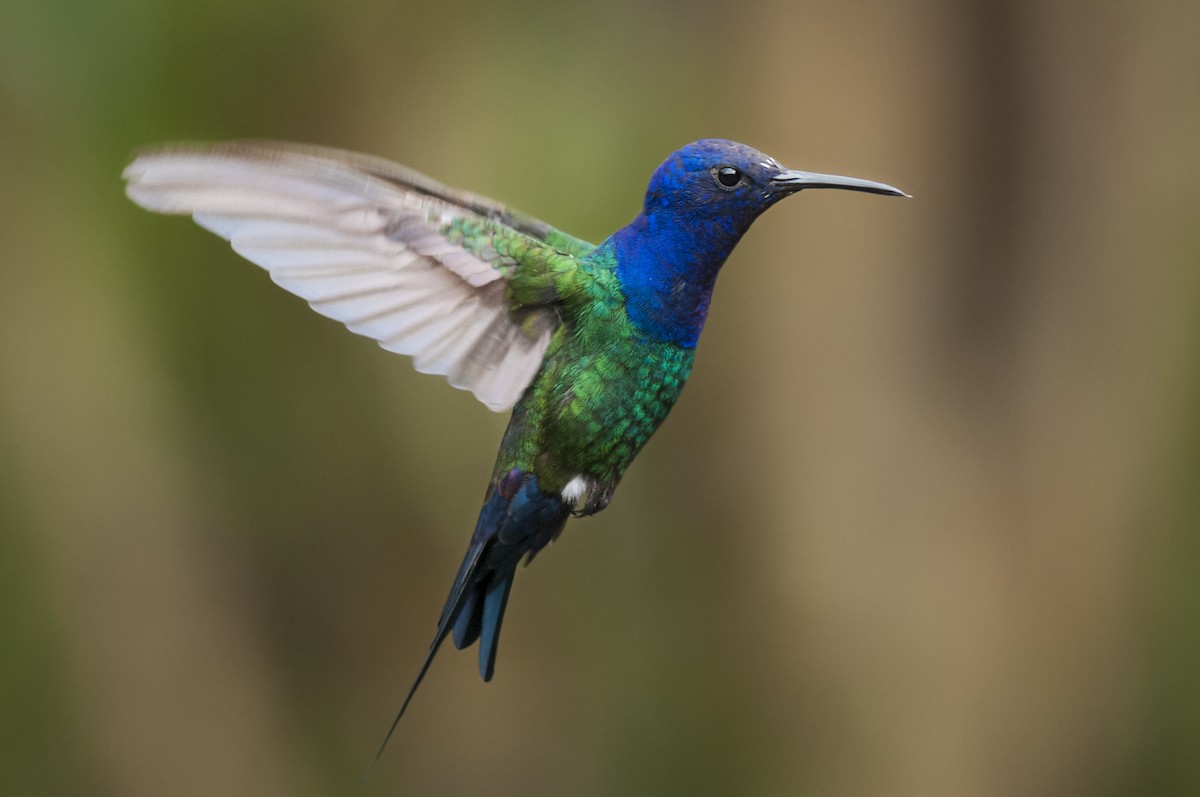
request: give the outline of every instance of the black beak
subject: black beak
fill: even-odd
[[[771,178],[770,184],[788,193],[792,193],[809,188],[829,188],[851,190],[884,195],[906,197],[911,196],[896,188],[883,183],[867,180],[836,175],[790,170],[785,170]]]

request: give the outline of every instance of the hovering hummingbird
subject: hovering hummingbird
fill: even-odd
[[[141,151],[124,172],[129,198],[153,212],[192,215],[197,223],[231,242],[234,251],[266,269],[277,284],[307,300],[314,309],[394,352],[413,356],[417,371],[442,375],[494,411],[512,410],[476,527],[439,619],[431,647],[384,740],[385,746],[446,637],[460,650],[479,641],[479,667],[485,682],[493,675],[501,624],[517,567],[559,536],[569,516],[591,516],[606,507],[628,466],[674,405],[690,373],[718,271],[753,221],[776,202],[805,188],[835,188],[906,197],[906,193],[880,182],[785,169],[775,159],[744,144],[702,139],[672,153],[652,175],[640,214],[596,246],[490,199],[441,185],[420,173],[378,158],[331,149],[267,142],[166,145]]]

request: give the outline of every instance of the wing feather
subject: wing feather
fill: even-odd
[[[235,252],[266,269],[275,283],[308,301],[315,311],[345,324],[352,331],[375,339],[387,350],[412,356],[416,370],[445,376],[452,385],[469,391],[496,412],[513,406],[536,374],[559,318],[553,307],[509,308],[504,289],[514,261],[501,259],[490,244],[468,248],[446,233],[451,224],[466,220],[497,235],[511,235],[548,248],[547,237],[583,253],[590,246],[484,198],[446,188],[419,174],[383,160],[331,150],[270,144],[231,143],[212,145],[176,145],[141,152],[126,170],[127,193],[136,203],[156,212],[192,215],[198,224],[230,241]]]

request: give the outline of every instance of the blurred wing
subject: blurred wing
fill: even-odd
[[[267,270],[276,283],[307,300],[316,311],[344,323],[351,331],[376,339],[384,349],[413,356],[417,371],[445,375],[453,386],[469,390],[491,410],[501,411],[514,405],[537,372],[559,317],[553,307],[510,309],[504,295],[508,280],[521,264],[496,252],[522,248],[490,245],[496,238],[515,238],[535,249],[569,247],[585,253],[592,246],[564,235],[540,221],[514,213],[491,200],[446,188],[424,176],[383,160],[333,150],[272,144],[232,143],[212,145],[176,145],[142,152],[124,172],[129,197],[147,209],[164,213],[189,214],[201,225],[230,241],[235,251]]]

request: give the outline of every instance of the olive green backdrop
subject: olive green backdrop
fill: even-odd
[[[173,795],[1135,795],[1200,793],[1200,48],[1200,7],[1193,2],[724,2],[484,3],[8,0],[0,23],[0,794]],[[310,310],[188,221],[151,216],[124,199],[119,175],[135,146],[175,138],[277,137],[370,151],[507,202],[595,242],[633,216],[650,172],[676,146],[709,135],[745,140],[794,167],[886,180],[913,193],[911,202],[832,191],[803,194],[764,216],[725,267],[690,387],[603,515],[578,522],[518,580],[494,683],[480,684],[471,656],[444,651],[367,787],[360,778],[420,661],[471,529],[505,419]]]

